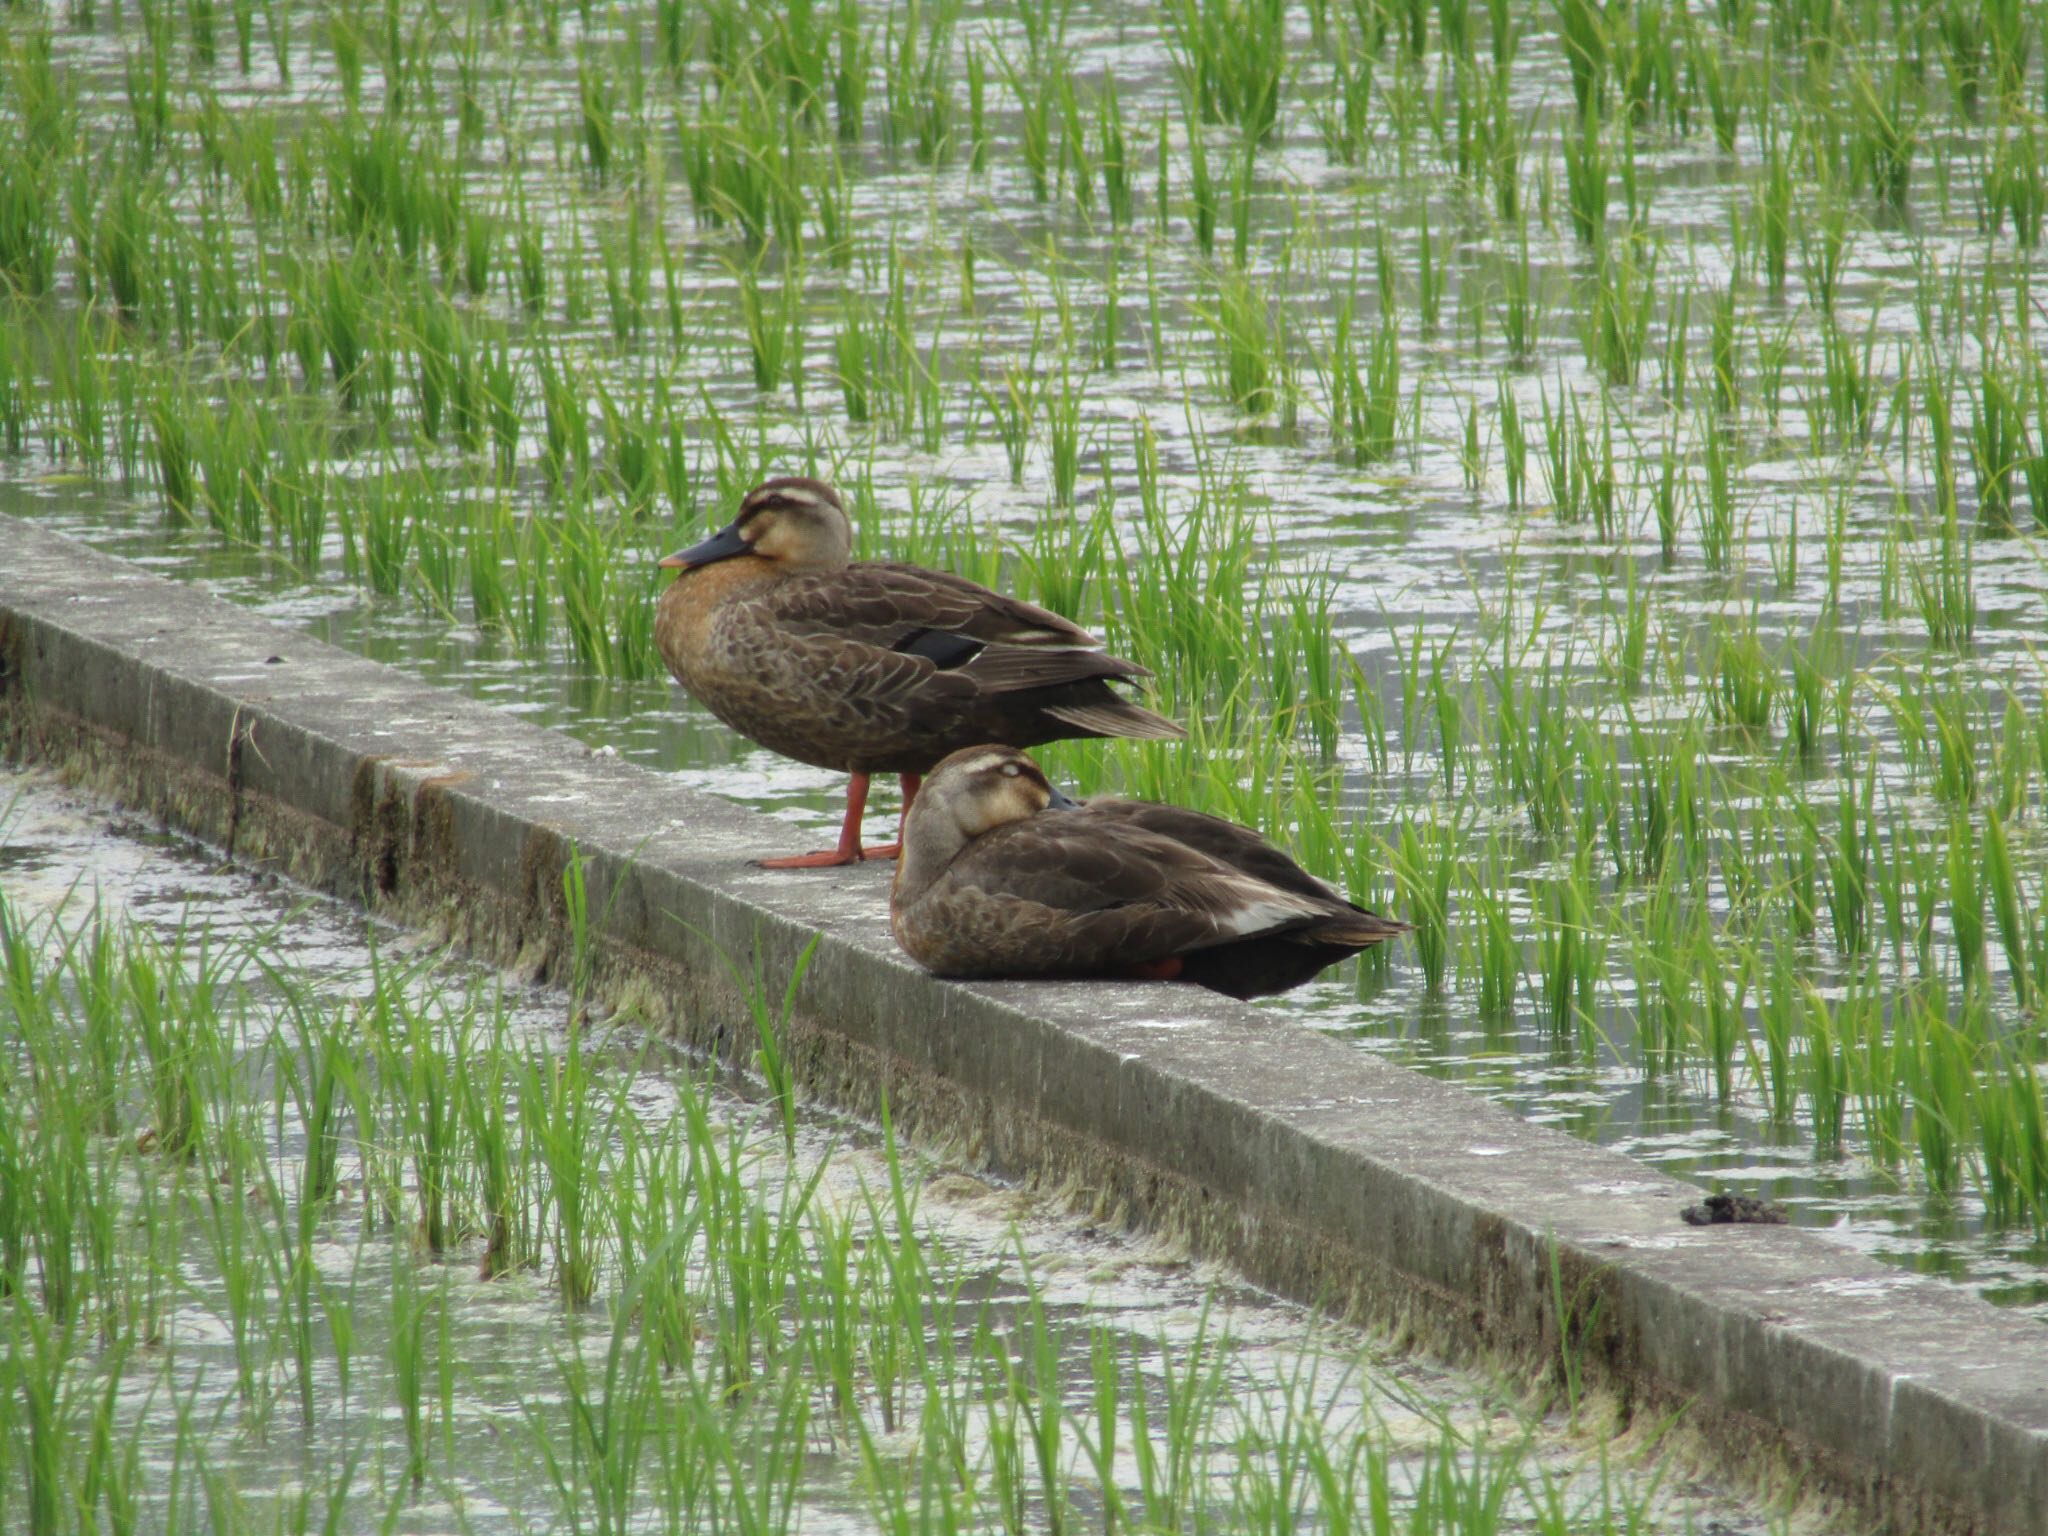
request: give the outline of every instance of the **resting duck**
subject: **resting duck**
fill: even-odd
[[[1179,725],[1114,693],[1109,682],[1150,676],[1145,667],[1104,653],[1097,638],[1059,615],[952,575],[892,562],[849,562],[852,528],[837,492],[817,479],[772,479],[750,490],[731,525],[658,563],[681,573],[659,599],[655,629],[656,646],[677,681],[726,726],[786,756],[851,774],[844,820],[835,849],[757,861],[767,868],[821,867],[896,855],[897,845],[863,849],[859,835],[870,775],[899,774],[907,813],[923,774],[948,753],[971,743],[994,740],[1021,747],[1064,738],[1179,739]]]
[[[939,975],[968,978],[1088,976],[1188,980],[1241,999],[1298,987],[1327,966],[1408,928],[1350,903],[1253,830],[1203,813],[1157,803],[1108,799],[1078,803],[1056,791],[1030,757],[1003,745],[957,751],[936,766],[905,818],[902,852],[891,893],[891,929],[906,953]]]

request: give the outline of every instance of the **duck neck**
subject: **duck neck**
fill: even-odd
[[[899,904],[915,901],[933,885],[969,841],[955,824],[936,815],[921,815],[921,802],[913,802],[904,823],[897,866],[892,888],[892,900]]]

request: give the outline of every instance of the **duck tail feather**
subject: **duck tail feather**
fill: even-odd
[[[1362,910],[1314,926],[1300,935],[1311,942],[1342,944],[1362,948],[1373,946],[1402,933],[1411,931],[1412,925],[1404,921],[1382,917],[1377,914]]]
[[[1185,730],[1173,721],[1141,706],[1118,700],[1112,702],[1047,707],[1044,714],[1095,736],[1147,740],[1179,740],[1185,738]]]

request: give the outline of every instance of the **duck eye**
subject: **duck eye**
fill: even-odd
[[[1013,762],[1003,764],[1001,771],[1004,776],[1014,778],[1018,776],[1020,771],[1019,766]]]

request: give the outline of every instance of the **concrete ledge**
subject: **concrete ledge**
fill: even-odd
[[[1365,1314],[1433,1347],[1545,1372],[1567,1346],[1626,1416],[1685,1410],[1699,1442],[1739,1477],[1793,1478],[1839,1503],[1858,1529],[2037,1534],[2048,1530],[2048,1329],[1787,1228],[1686,1228],[1677,1217],[1689,1187],[1266,1013],[1189,988],[1128,984],[944,984],[926,977],[897,953],[885,927],[886,867],[790,876],[750,870],[744,857],[780,841],[772,823],[469,701],[431,688],[20,522],[0,517],[0,739],[13,757],[39,760],[259,865],[449,934],[493,958],[547,972],[567,958],[559,875],[572,845],[585,857],[599,986],[700,1047],[744,1064],[753,1044],[726,954],[761,966],[775,997],[811,935],[823,935],[802,990],[790,1050],[806,1092],[869,1116],[886,1089],[899,1123],[1006,1173],[1072,1182],[1107,1214],[1171,1229],[1279,1291]]]

